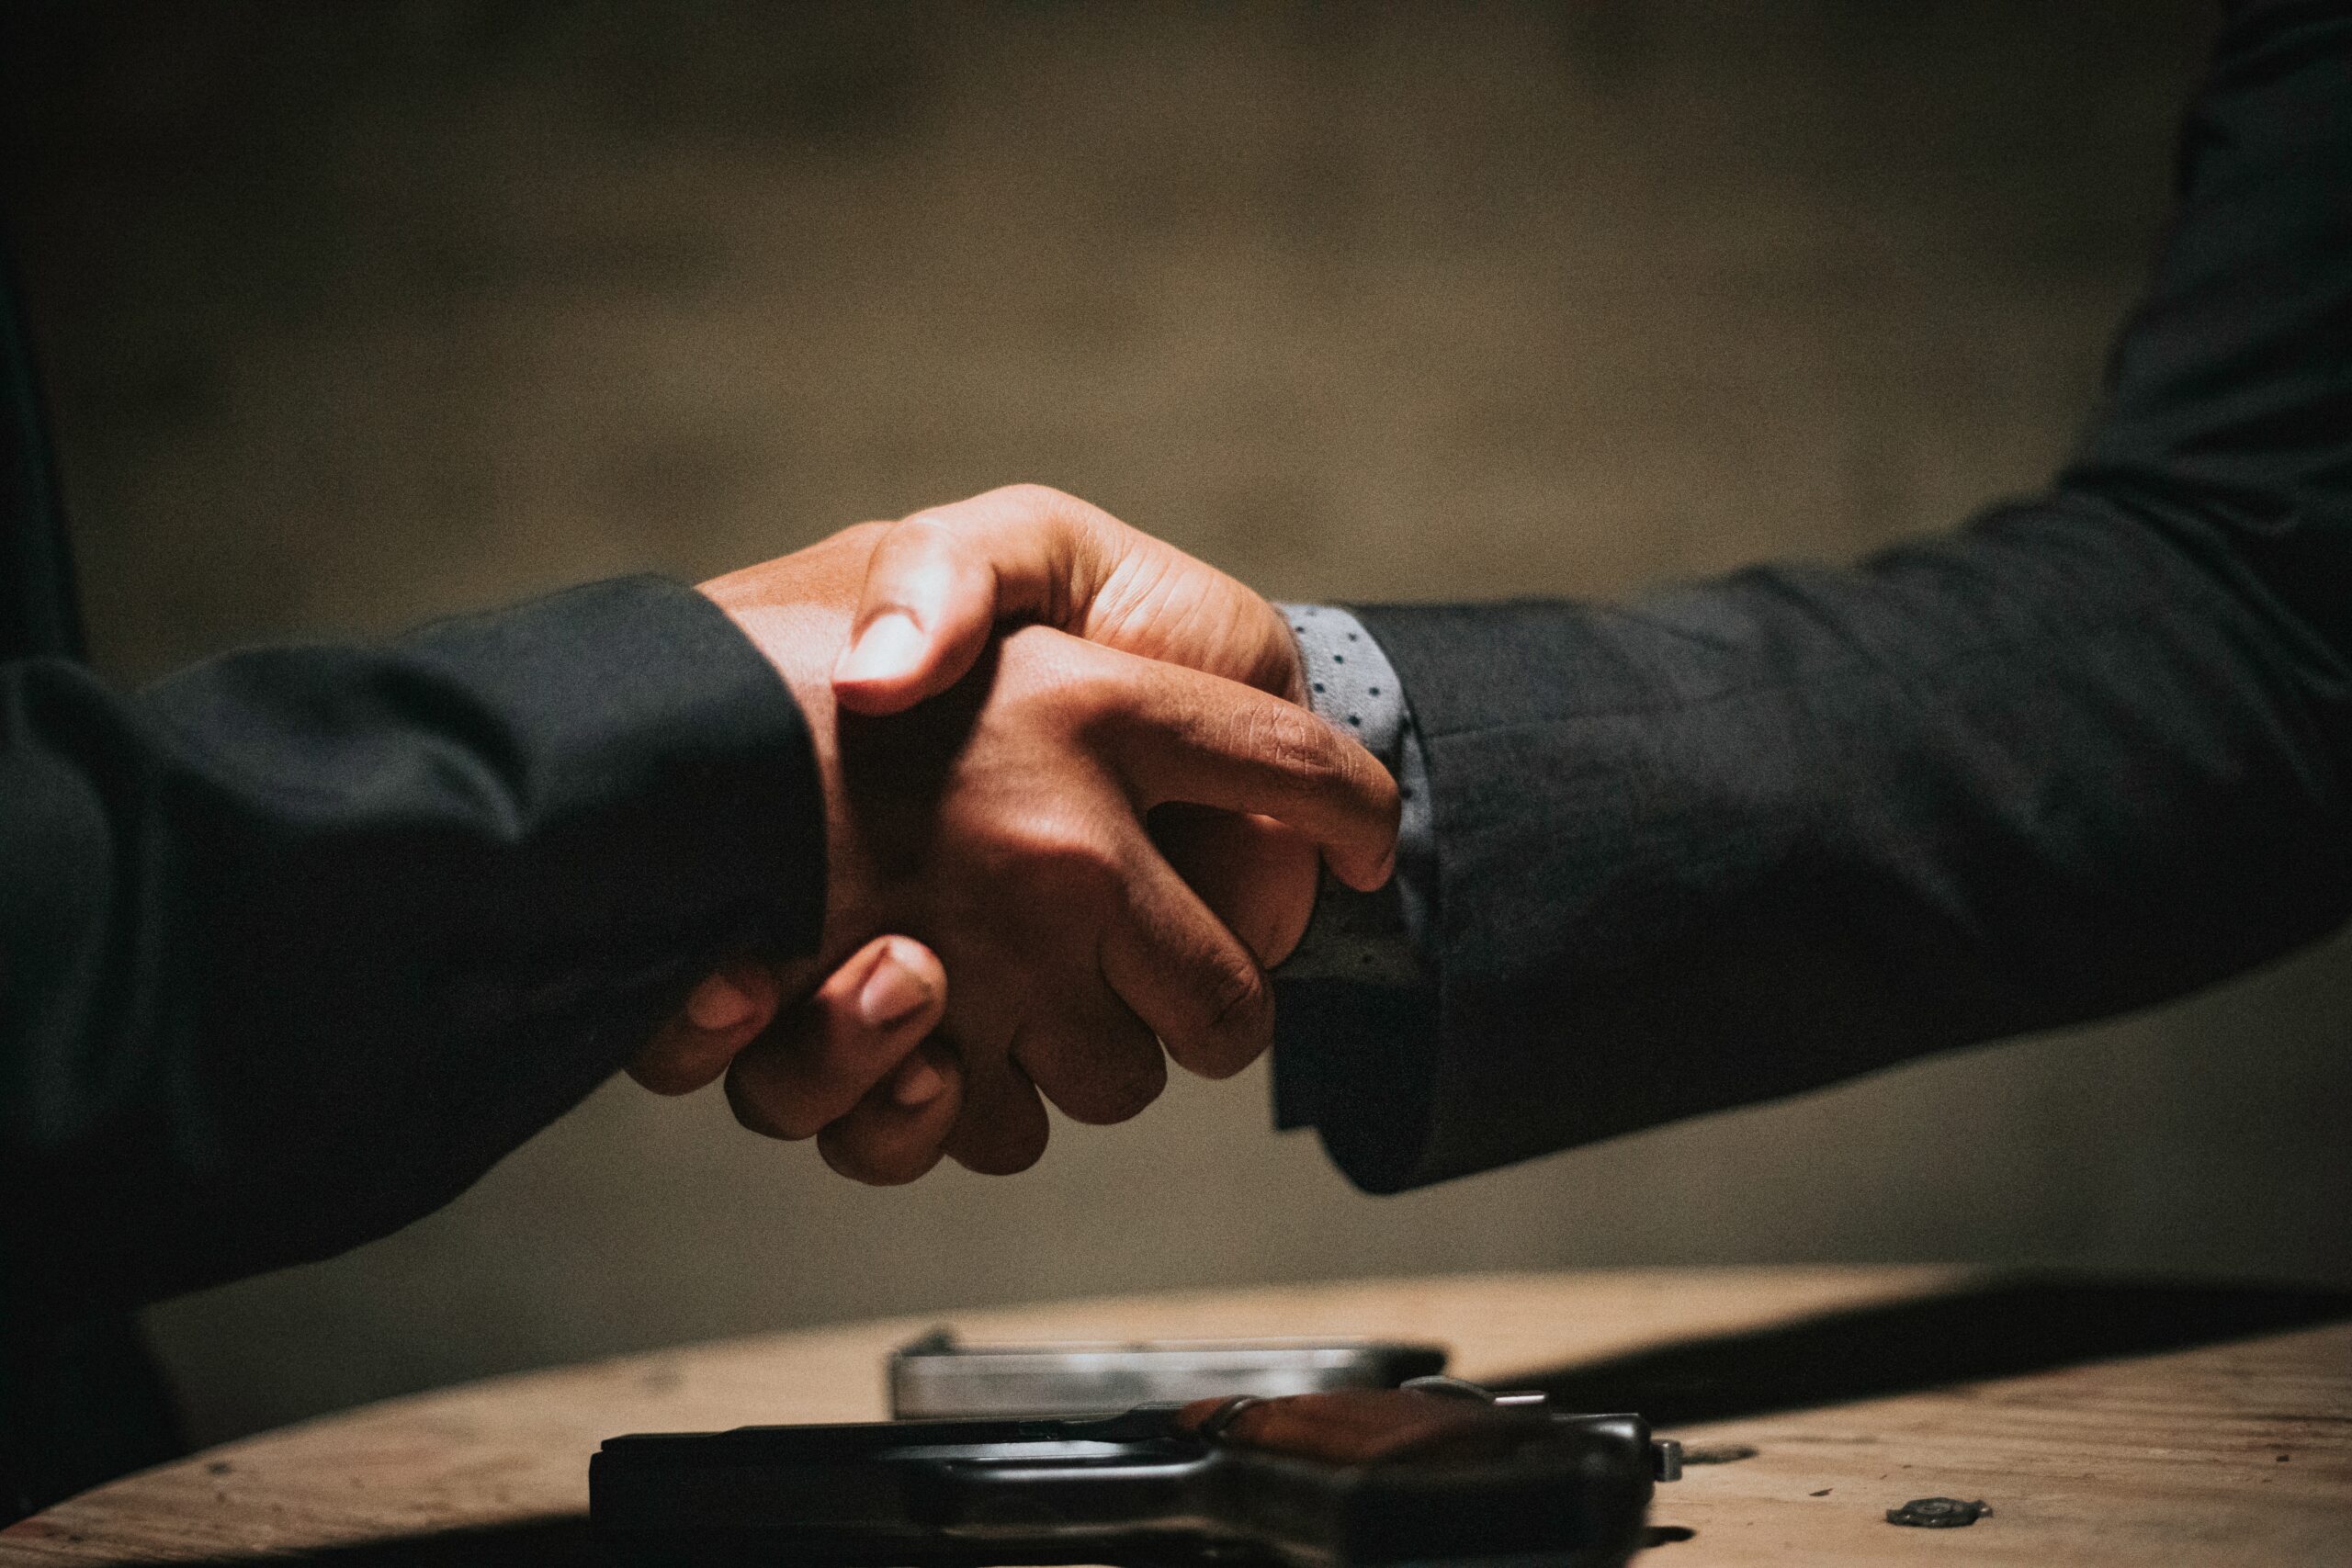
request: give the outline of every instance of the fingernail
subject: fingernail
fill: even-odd
[[[931,991],[923,980],[887,953],[858,993],[857,1006],[860,1018],[868,1028],[879,1031],[895,1027],[922,1009],[931,1000]]]
[[[869,624],[837,662],[833,679],[847,683],[895,680],[912,674],[917,669],[926,638],[911,616],[903,611],[890,611]]]
[[[695,987],[687,998],[684,1009],[688,1021],[699,1030],[716,1032],[733,1029],[750,1019],[755,1009],[754,999],[744,990],[721,976],[711,976]]]
[[[899,1105],[911,1109],[926,1105],[936,1100],[945,1088],[945,1077],[924,1056],[917,1055],[907,1059],[898,1070],[892,1085],[891,1098]]]

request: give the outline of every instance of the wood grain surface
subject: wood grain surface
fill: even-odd
[[[1998,1281],[1933,1269],[1620,1271],[1414,1280],[1088,1302],[956,1316],[953,1326],[980,1339],[1345,1334],[1427,1338],[1451,1345],[1461,1374],[1639,1404],[1707,1461],[1659,1490],[1645,1564],[2352,1564],[2352,1318],[2345,1297],[2094,1281]],[[0,1568],[58,1568],[295,1556],[356,1568],[590,1562],[598,1555],[582,1525],[587,1457],[604,1437],[620,1432],[880,1417],[884,1352],[936,1321],[907,1319],[729,1341],[498,1380],[395,1401],[252,1438],[102,1487],[0,1533]],[[1888,1525],[1887,1508],[1927,1495],[1986,1500],[1995,1512],[1965,1530],[1920,1530]]]

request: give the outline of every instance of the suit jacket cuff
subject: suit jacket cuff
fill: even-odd
[[[775,670],[716,604],[690,587],[649,574],[591,584],[485,615],[440,622],[404,638],[403,653],[448,665],[509,730],[508,747],[530,767],[529,790],[544,829],[577,823],[576,855],[550,857],[550,869],[609,924],[670,920],[678,932],[719,931],[787,955],[816,951],[824,915],[825,857],[821,784],[805,719]]]
[[[123,1304],[322,1256],[383,1235],[440,1205],[621,1066],[718,956],[749,948],[810,951],[820,931],[824,879],[821,787],[804,720],[779,677],[721,611],[689,588],[639,577],[429,626],[386,647],[255,649],[206,662],[125,701],[65,663],[17,669],[13,761],[37,784],[0,825],[43,847],[28,863],[47,879],[0,899],[24,973],[42,977],[10,1064],[21,1112],[0,1137],[0,1160],[65,1201],[21,1206],[0,1231],[0,1254],[79,1304]],[[96,1051],[115,1066],[96,1078],[80,1066]]]

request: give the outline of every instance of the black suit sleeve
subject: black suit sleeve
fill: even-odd
[[[388,1232],[443,1203],[618,1067],[715,955],[742,946],[812,950],[822,915],[822,804],[802,716],[767,662],[702,595],[662,580],[602,583],[486,616],[442,624],[383,649],[309,648],[234,653],[125,697],[63,659],[0,666],[0,1164],[6,1163],[0,1295],[13,1310],[59,1314],[127,1303],[334,1252]]]
[[[1953,536],[1894,550],[1850,570],[1766,568],[1617,608],[1566,602],[1360,610],[1400,674],[1426,753],[1437,839],[1436,983],[1417,993],[1316,984],[1285,996],[1277,1061],[1287,1117],[1316,1123],[1341,1166],[1364,1187],[1390,1191],[1690,1114],[1794,1091],[1930,1051],[2100,1016],[2178,995],[2323,936],[2352,912],[2352,18],[2343,4],[2284,4],[2234,11],[2181,142],[2182,208],[2149,298],[2118,341],[2106,407],[2076,459],[2041,499],[1998,508]]]

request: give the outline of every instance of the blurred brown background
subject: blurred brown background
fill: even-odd
[[[1778,553],[1844,558],[2038,483],[2090,408],[2104,344],[2163,223],[2172,124],[2212,20],[2203,3],[1950,3],[786,6],[645,4],[17,6],[6,67],[9,213],[50,380],[99,657],[126,680],[258,637],[366,634],[603,574],[650,569],[692,578],[796,547],[842,525],[1020,478],[1072,488],[1278,594],[1346,598],[1615,593]],[[161,1306],[151,1319],[206,1437],[482,1371],[763,1326],[1078,1292],[1525,1264],[1870,1258],[2049,1260],[2351,1280],[2352,963],[2341,945],[2178,1008],[2080,1034],[1958,1055],[1815,1097],[1662,1131],[1394,1201],[1352,1194],[1308,1141],[1270,1134],[1265,1080],[1181,1085],[1128,1127],[1058,1130],[1043,1166],[1009,1181],[941,1172],[910,1190],[867,1191],[735,1128],[715,1094],[671,1103],[612,1086],[430,1222],[343,1259]]]

